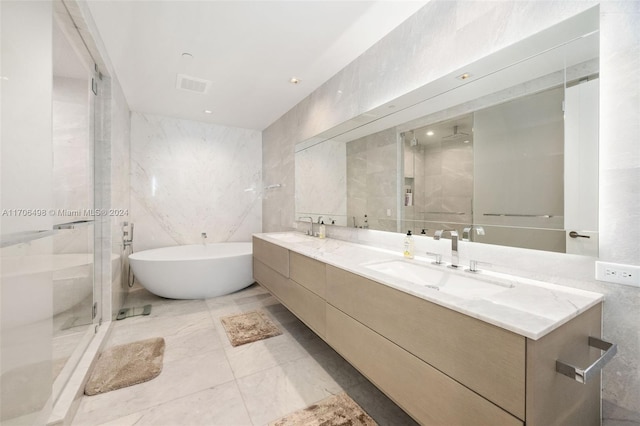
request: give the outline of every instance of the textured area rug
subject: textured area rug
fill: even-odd
[[[85,394],[90,396],[130,386],[148,381],[158,376],[162,370],[165,342],[163,338],[152,338],[110,348],[101,353],[85,387]]]
[[[344,393],[340,393],[329,397],[321,401],[302,410],[297,411],[269,424],[269,426],[353,426],[359,425],[376,426],[377,424],[363,409],[348,396]]]
[[[233,347],[283,334],[278,328],[267,316],[263,311],[253,311],[251,312],[223,317],[220,320]]]

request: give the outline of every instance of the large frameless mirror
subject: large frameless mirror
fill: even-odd
[[[476,62],[363,115],[298,144],[296,148],[296,215],[336,225],[431,235],[438,229],[458,230],[459,234],[472,241],[509,246],[596,256],[598,244],[598,91],[599,53],[598,10],[594,8]]]

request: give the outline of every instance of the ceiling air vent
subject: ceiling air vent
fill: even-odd
[[[177,77],[176,88],[179,89],[202,94],[206,93],[209,88],[211,84],[211,81],[198,78],[182,74],[178,74]]]

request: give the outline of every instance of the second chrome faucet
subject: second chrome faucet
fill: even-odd
[[[457,230],[437,230],[434,234],[434,240],[440,240],[442,236],[446,233],[450,233],[451,239],[451,263],[450,268],[458,268],[459,266],[458,240],[459,236]]]

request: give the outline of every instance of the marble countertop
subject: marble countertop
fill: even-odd
[[[432,264],[432,259],[417,256],[413,259],[405,259],[401,252],[333,239],[321,239],[294,232],[253,234],[256,237],[396,289],[532,339],[537,340],[605,299],[601,294],[485,270],[478,273],[473,273]]]

